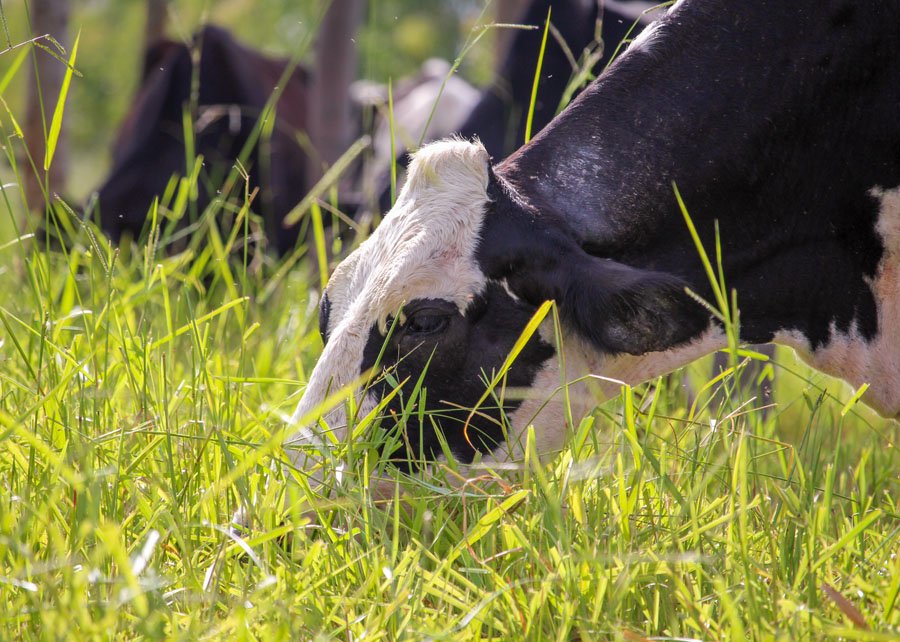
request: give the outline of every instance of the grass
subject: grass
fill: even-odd
[[[334,497],[308,496],[281,450],[285,423],[321,346],[315,327],[315,278],[302,267],[273,276],[243,271],[225,259],[145,254],[137,247],[116,252],[94,230],[84,229],[71,253],[47,252],[17,242],[2,245],[0,374],[0,639],[200,639],[646,639],[895,639],[900,629],[900,511],[896,427],[857,407],[840,415],[852,391],[807,371],[780,353],[775,408],[766,414],[736,399],[722,401],[732,373],[699,394],[695,416],[682,382],[699,391],[710,380],[708,363],[634,389],[627,389],[581,422],[568,450],[544,465],[531,458],[507,485],[476,478],[457,491],[443,480],[451,471],[401,480],[396,501],[380,502],[361,480],[377,465],[373,444],[363,438],[354,448]],[[229,533],[230,517],[246,501],[252,505],[253,527],[242,540]],[[315,523],[307,516],[311,504],[320,514]]]
[[[288,417],[322,346],[316,330],[318,274],[303,250],[277,264],[251,268],[228,258],[230,242],[209,225],[213,210],[200,220],[181,254],[166,254],[166,222],[159,209],[156,243],[112,248],[90,224],[82,226],[56,207],[73,240],[66,251],[43,251],[29,240],[30,225],[0,243],[0,637],[0,639],[477,640],[896,640],[900,634],[900,465],[895,444],[898,429],[854,402],[854,390],[801,366],[787,350],[775,359],[777,407],[764,411],[739,382],[745,362],[736,350],[733,369],[715,379],[708,358],[672,375],[622,392],[577,423],[566,450],[548,462],[530,455],[503,483],[486,474],[460,485],[451,467],[397,480],[392,499],[379,496],[367,481],[374,470],[396,477],[376,456],[383,436],[376,423],[358,428],[359,440],[338,446],[347,468],[325,472],[336,485],[327,497],[308,488],[303,473],[292,469],[281,446]],[[8,227],[22,216],[11,184],[0,202]],[[238,536],[229,527],[237,509],[248,510],[251,527]],[[4,118],[6,151],[21,147]],[[192,189],[182,185],[181,212]]]

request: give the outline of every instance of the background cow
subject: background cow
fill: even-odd
[[[355,200],[362,208],[371,207],[368,202],[379,194],[383,194],[379,209],[386,212],[390,207],[391,162],[396,158],[402,163],[409,149],[418,148],[420,139],[431,140],[445,137],[457,131],[479,100],[480,91],[456,74],[451,74],[451,62],[438,58],[430,58],[423,63],[419,73],[392,86],[390,99],[387,86],[367,81],[358,81],[353,85],[354,99],[374,110],[371,153],[364,162],[357,180]],[[389,102],[394,104],[391,112]]]
[[[186,154],[183,119],[184,110],[192,105],[191,92],[194,71],[192,48],[198,49],[196,112],[191,113],[195,153],[204,157],[204,168],[199,177],[196,211],[201,214],[250,140],[262,111],[287,66],[288,60],[269,58],[237,42],[226,30],[208,24],[195,36],[193,46],[165,40],[150,47],[146,55],[141,86],[115,143],[111,173],[98,190],[96,204],[103,230],[116,242],[125,233],[137,238],[146,225],[147,214],[154,198],[163,194],[171,177],[186,175]],[[300,143],[306,122],[308,75],[302,67],[292,69],[275,108],[275,121],[265,154],[261,154],[259,144],[252,143],[242,161],[249,174],[250,189],[260,186],[260,195],[252,208],[265,219],[266,235],[277,252],[284,253],[296,243],[297,228],[284,229],[280,221],[307,192],[305,165],[308,158]]]
[[[522,454],[522,432],[533,424],[540,452],[561,448],[567,430],[565,396],[576,419],[618,386],[608,379],[584,378],[591,373],[634,384],[660,375],[727,344],[724,329],[685,289],[714,301],[714,291],[672,189],[677,184],[704,247],[713,248],[719,235],[726,292],[736,289],[742,340],[753,342],[777,341],[796,348],[813,366],[869,388],[864,400],[888,417],[900,412],[900,145],[899,2],[872,3],[762,0],[737,4],[723,0],[681,0],[533,141],[493,170],[483,145],[457,140],[426,146],[416,157],[396,205],[375,233],[337,268],[322,299],[320,320],[325,347],[292,420],[300,429],[292,444],[323,444],[320,429],[306,427],[327,395],[371,370],[392,372],[391,379],[374,377],[358,395],[360,414],[369,411],[392,389],[389,380],[401,382],[401,391],[386,406],[395,413],[420,379],[427,390],[424,416],[413,412],[394,458],[440,457],[444,442],[458,460],[517,458]],[[547,324],[528,342],[506,376],[506,385],[484,404],[486,383],[498,372],[529,318],[546,300],[556,300],[562,321],[562,344]],[[324,423],[342,439],[349,421],[342,407],[327,413]]]
[[[443,114],[453,105],[464,104],[457,96],[462,91],[451,84],[461,82],[453,76],[444,91],[452,95],[438,103],[441,117],[425,131],[425,123],[439,94],[442,78],[430,88],[432,95],[422,91],[422,105],[412,118],[409,109],[395,109],[397,124],[407,133],[396,141],[396,162],[403,168],[408,161],[407,149],[415,149],[420,140],[427,142],[454,133],[466,138],[478,138],[494,160],[504,158],[524,142],[527,119],[545,24],[549,14],[553,32],[548,38],[541,63],[541,72],[532,117],[532,136],[545,127],[561,108],[563,100],[577,94],[592,77],[607,66],[628,37],[636,37],[655,14],[655,4],[638,0],[615,0],[604,2],[589,0],[531,0],[515,23],[533,28],[514,30],[508,50],[491,85],[455,121]],[[385,212],[391,207],[389,174],[390,138],[385,124],[374,138],[376,164],[368,171],[376,177],[367,182],[381,186],[380,209]]]
[[[573,96],[595,75],[600,73],[612,60],[615,53],[623,50],[626,38],[637,37],[654,16],[657,3],[632,0],[554,2],[550,0],[533,0],[518,23],[538,27],[532,30],[516,30],[510,49],[494,82],[483,94],[479,102],[458,130],[459,135],[467,138],[478,137],[493,159],[503,159],[523,143],[535,72],[540,54],[543,28],[549,12],[555,33],[548,38],[541,65],[541,75],[533,112],[532,135],[544,128],[559,111],[567,88]],[[587,72],[581,82],[569,87],[574,75],[581,71],[580,64],[586,67]]]
[[[195,218],[206,208],[242,153],[242,165],[248,170],[250,190],[260,187],[252,209],[262,217],[269,246],[282,255],[295,246],[299,227],[283,227],[284,216],[305,196],[317,173],[309,168],[307,124],[309,111],[310,76],[302,66],[293,69],[278,101],[272,137],[261,147],[254,141],[257,121],[289,61],[270,58],[238,43],[226,30],[208,25],[195,35],[193,45],[167,40],[158,41],[146,51],[140,88],[113,149],[113,166],[94,203],[104,230],[116,242],[125,234],[136,237],[144,230],[153,198],[163,196],[171,178],[189,173],[183,121],[184,109],[192,109],[194,153],[204,157],[196,203],[183,221]],[[396,151],[417,146],[430,117],[426,140],[458,131],[481,137],[493,155],[503,157],[522,139],[543,30],[515,30],[509,52],[493,85],[482,94],[454,75],[449,77],[449,64],[430,60],[417,80],[399,84],[395,97]],[[582,57],[586,69],[600,70],[649,4],[632,0],[610,3],[602,14],[594,1],[560,2],[533,0],[521,22],[541,28],[552,5],[555,35],[549,38],[543,62],[540,88],[535,106],[533,131],[537,131],[553,117]],[[373,160],[356,185],[342,183],[342,203],[352,210],[369,202],[373,193],[381,192],[380,208],[390,208],[390,137],[386,122],[375,131]],[[224,206],[219,218],[233,217],[234,206]],[[195,78],[194,53],[199,54]],[[195,80],[197,96],[190,95]]]

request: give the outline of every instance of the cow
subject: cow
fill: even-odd
[[[695,297],[714,301],[713,288],[684,215],[687,210],[700,242],[710,251],[720,242],[722,271],[728,290],[737,292],[741,341],[792,346],[813,367],[857,385],[870,384],[862,399],[886,417],[900,416],[900,65],[900,0],[864,4],[850,0],[755,0],[680,0],[537,136],[496,167],[478,141],[444,140],[419,150],[397,202],[374,233],[336,268],[320,301],[320,326],[325,346],[294,413],[287,447],[298,467],[311,470],[333,440],[347,439],[348,407],[360,416],[380,408],[387,428],[414,391],[424,388],[396,446],[384,455],[399,462],[439,460],[450,454],[463,465],[479,460],[489,464],[522,458],[527,427],[533,427],[535,447],[543,455],[560,450],[575,421],[623,383],[644,382],[727,345],[725,328]],[[501,385],[479,406],[527,324],[546,301],[556,301],[560,337],[548,315],[505,373],[505,389],[522,393],[504,396]],[[340,389],[357,401],[327,410]]]
[[[204,168],[199,177],[196,210],[202,213],[254,134],[254,129],[269,99],[290,62],[284,59],[270,58],[237,42],[227,30],[208,24],[197,33],[192,44],[162,40],[147,49],[140,88],[114,142],[112,170],[98,190],[94,203],[103,231],[117,243],[124,234],[139,238],[147,223],[148,212],[155,197],[162,196],[172,176],[186,176],[186,150],[183,121],[184,109],[191,105],[192,84],[195,78],[194,50],[200,52],[196,70],[196,111],[193,124],[194,151],[204,157]],[[264,142],[264,152],[254,143],[242,161],[249,175],[249,189],[261,188],[252,208],[265,220],[265,235],[274,250],[283,254],[295,246],[298,230],[281,226],[285,215],[305,196],[307,155],[300,142],[306,127],[309,73],[298,65],[290,71],[275,108],[275,120],[270,139]]]

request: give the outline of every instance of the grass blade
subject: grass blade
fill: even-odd
[[[548,11],[541,43],[537,65],[534,77],[527,117],[524,140],[526,144],[531,140],[531,134],[533,119],[533,115],[536,102],[538,88],[543,61],[549,29],[552,6]]]
[[[60,90],[56,106],[52,118],[46,147],[43,170],[49,170],[55,153],[61,131],[63,116],[65,109],[65,104],[73,73],[81,34],[79,29],[73,45],[72,51]]]

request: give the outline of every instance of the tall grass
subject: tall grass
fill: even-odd
[[[840,414],[852,391],[805,370],[781,353],[775,409],[764,416],[751,401],[723,394],[735,377],[732,371],[708,387],[708,364],[623,392],[578,424],[569,449],[547,464],[530,457],[517,481],[500,486],[486,476],[452,490],[450,469],[398,481],[395,501],[380,500],[365,483],[377,462],[378,431],[371,430],[352,447],[342,482],[328,498],[306,489],[281,450],[285,422],[320,347],[315,327],[315,281],[302,268],[283,272],[276,283],[219,259],[116,252],[88,225],[68,253],[23,249],[18,241],[2,245],[0,384],[0,638],[15,639],[166,638],[341,639],[641,639],[653,636],[705,639],[893,639],[900,625],[900,531],[896,427],[859,409]],[[241,538],[229,532],[230,517],[244,502],[252,506],[252,528]],[[680,384],[685,376],[700,393],[694,404]]]
[[[0,637],[7,639],[173,638],[320,639],[642,639],[654,636],[702,639],[894,639],[900,625],[897,602],[900,580],[896,427],[840,409],[850,394],[843,386],[779,369],[776,409],[766,415],[724,393],[733,373],[700,394],[695,414],[678,375],[628,389],[580,422],[566,451],[547,464],[530,457],[517,481],[499,486],[486,475],[455,490],[450,469],[398,480],[394,502],[377,497],[364,481],[376,467],[379,434],[373,430],[353,445],[341,483],[328,498],[307,490],[280,447],[285,421],[319,348],[309,277],[299,270],[288,272],[259,306],[264,279],[241,273],[236,298],[216,278],[216,262],[197,272],[186,256],[122,257],[99,238],[68,254],[31,251],[17,264],[9,259],[16,246],[4,247],[0,407]],[[252,505],[252,527],[240,538],[229,531],[230,516],[244,501]],[[708,381],[708,363],[687,370],[694,390]]]
[[[490,473],[459,483],[451,466],[403,477],[377,457],[386,435],[375,421],[351,430],[358,439],[337,447],[346,468],[325,473],[335,484],[327,495],[310,488],[281,448],[289,415],[321,347],[316,328],[318,275],[302,249],[279,263],[251,269],[234,237],[219,235],[214,206],[195,223],[181,253],[171,253],[174,230],[158,215],[145,245],[113,248],[92,225],[53,208],[72,233],[62,252],[33,247],[24,231],[0,245],[0,466],[0,639],[195,639],[708,640],[895,640],[900,632],[900,468],[896,447],[897,428],[856,404],[848,387],[804,368],[787,351],[777,354],[776,406],[764,413],[739,379],[748,357],[736,350],[731,369],[711,377],[708,360],[620,394],[575,423],[567,449],[550,461],[539,461],[530,447],[518,473],[499,483]],[[3,217],[18,219],[17,184],[3,187]],[[396,480],[387,498],[367,483],[374,471]],[[242,506],[250,512],[249,529],[233,532],[230,517]],[[3,129],[7,151],[22,146],[4,113]]]

